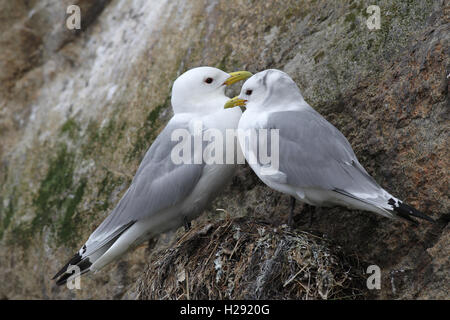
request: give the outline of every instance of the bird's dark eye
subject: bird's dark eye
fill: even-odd
[[[246,95],[250,96],[251,95],[253,91],[251,90],[246,90]]]
[[[213,82],[213,78],[212,78],[208,77],[210,78],[205,79],[205,82],[209,84],[211,84]]]

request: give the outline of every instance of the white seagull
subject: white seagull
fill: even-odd
[[[183,226],[188,227],[191,220],[198,216],[231,178],[235,171],[235,164],[221,164],[205,162],[203,151],[212,141],[201,141],[200,149],[192,149],[194,140],[209,130],[219,130],[224,133],[226,129],[236,129],[242,113],[240,109],[224,110],[223,106],[228,99],[224,92],[226,86],[251,77],[251,73],[244,71],[229,73],[210,67],[199,67],[186,72],[176,79],[173,85],[171,101],[174,115],[150,147],[141,163],[131,184],[115,208],[91,235],[82,247],[54,277],[58,285],[64,284],[72,274],[83,274],[89,271],[97,271],[109,263],[117,259],[129,250],[149,239],[166,231]],[[189,137],[183,141],[192,151],[186,162],[173,161],[172,151],[179,141],[173,141],[173,135],[177,129],[189,133]],[[195,132],[195,126],[201,125],[199,132]]]
[[[226,109],[244,105],[246,109],[239,122],[239,141],[245,157],[253,170],[263,182],[271,188],[291,196],[295,206],[295,199],[313,206],[326,206],[341,205],[353,209],[370,211],[392,219],[402,218],[417,223],[413,216],[431,221],[431,218],[393,196],[381,187],[366,171],[359,162],[348,141],[342,133],[305,102],[295,82],[285,72],[271,69],[256,74],[247,80],[242,87],[240,95],[228,101],[225,105]],[[278,162],[264,163],[261,159],[261,143],[265,139],[272,151],[278,152],[279,157]],[[269,139],[269,133],[259,134],[262,129],[275,129],[274,133],[278,135],[278,140]],[[292,206],[290,220],[292,221]],[[276,148],[271,144],[277,144]]]

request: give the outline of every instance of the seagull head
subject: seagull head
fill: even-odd
[[[224,108],[232,108],[237,106],[244,107],[249,109],[256,108],[272,109],[278,107],[282,108],[284,107],[303,100],[301,93],[295,82],[284,72],[274,69],[269,69],[258,73],[249,78],[243,85],[239,96],[237,96],[227,101]]]
[[[177,78],[173,84],[172,93],[172,105],[175,113],[203,113],[216,112],[222,109],[223,105],[228,99],[225,95],[225,87],[239,81],[249,78],[252,74],[246,71],[240,71],[228,73],[216,68],[210,67],[198,67],[187,71]]]

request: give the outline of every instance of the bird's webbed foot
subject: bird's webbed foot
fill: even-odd
[[[186,218],[188,217],[184,216],[184,224],[185,232],[188,232],[189,231],[191,227],[191,222]]]
[[[295,198],[291,196],[290,199],[290,211],[288,219],[288,225],[289,227],[293,227],[294,225],[294,218],[293,220],[295,206],[296,202],[296,200]]]
[[[311,228],[312,226],[313,220],[314,218],[315,208],[316,210],[315,206],[309,205],[307,205],[309,210],[309,222],[308,227]]]

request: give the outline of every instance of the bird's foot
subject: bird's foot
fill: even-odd
[[[296,199],[295,198],[291,196],[290,199],[290,204],[291,208],[290,209],[290,213],[288,219],[288,225],[289,227],[293,227],[294,225],[294,220],[293,215],[294,217],[294,212],[296,201]]]
[[[185,232],[188,232],[189,231],[191,227],[191,222],[186,218],[188,217],[184,216],[184,224]]]
[[[313,221],[314,219],[315,207],[310,205],[308,205],[309,207],[309,221],[308,228],[311,228],[312,226]]]

